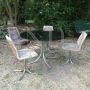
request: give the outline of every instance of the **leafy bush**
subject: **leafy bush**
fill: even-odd
[[[0,32],[0,39],[4,39],[6,34],[7,34],[7,32],[1,31]]]
[[[40,22],[44,22],[39,24],[44,24],[42,25],[47,24],[56,25],[54,23],[58,24],[60,22],[61,23],[60,19],[61,20],[64,20],[64,22],[67,18],[66,14],[68,13],[68,9],[67,11],[63,2],[59,3],[61,2],[55,2],[49,3],[48,1],[46,2],[47,1],[43,2],[39,3],[40,2],[35,3],[36,5],[34,6],[38,6],[34,8],[35,10],[33,11],[37,12],[36,17],[39,17],[35,19],[37,20],[35,21],[39,22],[42,21]],[[69,8],[68,6],[67,8]]]
[[[20,24],[25,24],[25,20],[30,20],[34,21],[34,23],[36,27],[37,28],[41,30],[44,24],[45,25],[52,25],[54,26],[54,30],[58,30],[61,26],[62,27],[65,33],[70,36],[73,35],[74,35],[74,29],[72,25],[72,22],[78,20],[90,20],[90,0],[16,0],[19,1],[18,6],[17,4],[18,9],[17,12],[18,10],[17,17],[17,22]],[[5,14],[5,13],[6,12],[1,10],[2,7],[0,7],[0,11],[1,12],[5,12],[4,13]],[[2,14],[2,13],[0,13],[0,15],[3,16],[4,16],[6,15],[1,15]],[[13,3],[13,0],[10,1],[12,1],[11,3]],[[0,0],[2,1],[4,0]],[[11,5],[13,4],[9,4]]]
[[[31,19],[33,19],[36,23],[37,28],[41,29],[43,26],[44,25],[50,25],[54,26],[54,30],[57,30],[61,27],[63,27],[66,33],[68,34],[71,32],[66,32],[69,30],[69,26],[67,25],[69,25],[69,21],[67,20],[69,20],[71,16],[74,11],[74,9],[72,5],[72,3],[65,2],[67,1],[65,0],[57,0],[59,1],[53,0],[54,1],[50,0],[51,1],[47,0],[34,0],[33,5],[32,3],[31,8],[30,6],[26,12],[30,12],[30,14],[29,14]]]
[[[19,1],[18,10],[18,18],[17,16],[18,23],[23,24],[25,24],[25,20],[30,20],[34,21],[34,23],[36,26],[36,28],[41,30],[44,24],[45,25],[50,25],[54,26],[54,30],[58,30],[61,26],[62,27],[65,33],[70,36],[74,34],[74,29],[70,29],[72,28],[72,23],[73,21],[82,19],[85,20],[89,19],[90,15],[90,13],[88,12],[90,12],[88,8],[90,8],[90,1],[88,0],[21,0]]]

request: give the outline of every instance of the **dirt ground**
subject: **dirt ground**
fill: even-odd
[[[67,58],[68,56],[68,52],[60,49],[59,53],[54,54],[58,57],[51,59],[47,59],[47,62],[51,65],[51,69],[50,69],[47,67],[42,59],[42,58],[36,63],[35,63],[31,65],[31,69],[32,73],[30,74],[26,73],[25,77],[20,81],[18,81],[19,78],[22,74],[22,72],[14,72],[15,69],[22,69],[23,67],[23,61],[21,62],[16,59],[13,55],[11,51],[8,49],[7,45],[6,40],[0,40],[0,90],[90,90],[90,38],[87,38],[84,43],[83,47],[80,52],[73,52],[73,60],[74,64],[72,64],[66,63]],[[59,43],[61,42],[54,42],[54,47],[55,45],[61,47]],[[28,64],[28,68],[30,66],[29,62]],[[34,47],[34,44],[33,45]],[[29,61],[30,63],[30,60]]]

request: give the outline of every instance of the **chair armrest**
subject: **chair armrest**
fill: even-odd
[[[29,51],[33,49],[24,48],[26,49],[21,49],[17,51]]]

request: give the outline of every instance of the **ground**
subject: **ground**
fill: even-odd
[[[53,59],[47,59],[47,61],[51,66],[52,68],[50,69],[46,66],[42,59],[38,61],[38,62],[31,65],[31,69],[33,73],[29,74],[26,73],[25,78],[24,76],[23,80],[19,81],[18,80],[22,73],[23,72],[14,72],[15,69],[19,69],[23,68],[23,62],[18,61],[13,55],[12,53],[7,46],[7,44],[5,40],[0,40],[0,90],[90,90],[90,38],[88,38],[86,39],[84,44],[83,47],[80,52],[77,52],[73,53],[73,60],[74,64],[72,64],[66,63],[67,55],[68,52],[65,51],[65,52],[60,49],[60,51],[58,57],[59,58]],[[28,68],[30,66],[29,62],[28,64]],[[61,42],[57,42],[56,45],[59,43]]]

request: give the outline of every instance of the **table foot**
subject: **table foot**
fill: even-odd
[[[43,54],[43,59],[46,65],[50,68],[52,67],[46,62],[46,59],[44,53]]]

